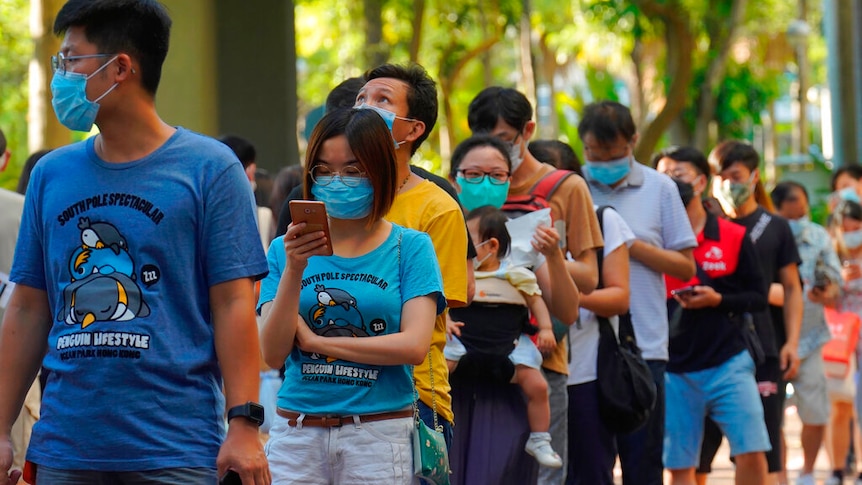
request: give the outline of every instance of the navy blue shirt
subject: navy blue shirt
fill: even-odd
[[[765,310],[767,303],[766,287],[757,259],[756,250],[744,227],[708,214],[704,230],[697,236],[698,244],[693,253],[697,269],[695,277],[684,283],[672,278],[667,279],[668,289],[690,285],[709,286],[722,295],[722,301],[717,307],[694,309],[682,309],[674,298],[667,299],[670,324],[670,334],[668,372],[679,373],[693,372],[718,366],[745,349],[740,318],[742,313]]]

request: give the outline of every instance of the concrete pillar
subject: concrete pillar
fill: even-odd
[[[296,67],[293,2],[278,0],[217,0],[215,4],[216,14],[216,38],[218,91],[218,130],[220,134],[231,133],[247,138],[257,147],[257,165],[274,173],[284,166],[298,163],[297,132]]]

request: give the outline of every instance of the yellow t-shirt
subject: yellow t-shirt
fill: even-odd
[[[451,196],[431,182],[424,180],[416,186],[397,195],[392,207],[384,219],[402,226],[427,233],[431,238],[442,274],[444,294],[448,301],[467,302],[467,232],[462,210]],[[431,355],[434,371],[434,385],[437,413],[447,420],[454,423],[447,366],[443,353],[446,337],[446,322],[445,313],[437,316],[431,344]],[[430,369],[427,355],[422,364],[413,368],[420,400],[432,408]]]
[[[552,195],[550,199],[552,221],[564,220],[566,224],[566,239],[568,251],[574,256],[578,256],[585,250],[602,247],[603,243],[600,227],[594,210],[591,196],[587,185],[583,178],[575,174],[566,178]],[[557,346],[553,353],[544,359],[543,367],[549,370],[568,375],[568,364],[567,360],[568,352],[564,339]],[[546,174],[554,170],[553,166],[543,163],[541,168],[529,179],[517,186],[511,186],[508,195],[512,196],[529,194],[530,189]]]

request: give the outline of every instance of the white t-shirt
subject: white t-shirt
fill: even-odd
[[[584,308],[580,308],[580,323],[573,324],[569,328],[571,359],[569,365],[568,385],[582,384],[596,379],[596,363],[599,339],[598,320],[595,314]],[[635,235],[619,214],[610,207],[603,211],[603,231],[604,245],[603,254],[605,258],[622,245],[630,246],[635,239]],[[609,319],[616,329],[618,320],[616,316]]]

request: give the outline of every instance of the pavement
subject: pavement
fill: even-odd
[[[787,451],[787,485],[793,485],[803,466],[803,457],[800,440],[801,424],[795,406],[790,405],[786,408],[784,428]],[[707,480],[707,485],[734,485],[734,467],[729,458],[729,447],[725,439],[722,444],[713,464],[713,470]],[[825,448],[822,447],[815,463],[815,477],[817,485],[821,485],[831,474],[831,466]],[[622,480],[620,469],[618,464],[614,472],[615,484],[622,485]],[[844,483],[848,485],[854,483],[850,478],[845,477]],[[666,473],[665,478],[665,484],[670,484],[670,475]]]

